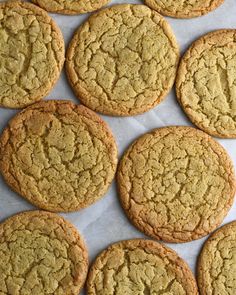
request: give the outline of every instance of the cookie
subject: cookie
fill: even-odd
[[[176,84],[176,91],[179,102],[190,119],[193,123],[206,132],[214,136],[225,138],[236,138],[236,56],[235,52],[236,48],[236,30],[228,29],[230,30],[220,30],[212,32],[202,37],[194,43],[187,51],[182,59],[178,72]]]
[[[42,9],[32,4],[19,1],[8,1],[0,4],[0,69],[0,106],[10,108],[22,108],[44,98],[50,91],[58,80],[64,61],[64,41],[60,30],[50,16]]]
[[[198,265],[198,282],[200,293],[202,295],[234,295],[236,288],[236,222],[234,221],[222,227],[218,230],[208,239],[203,248],[199,258]]]
[[[44,9],[50,12],[64,14],[71,14],[69,15],[91,12],[97,10],[111,1],[109,0],[72,0],[74,1],[68,0],[32,0],[32,2],[38,5]]]
[[[117,149],[115,141],[109,128],[101,118],[85,107],[76,105],[68,101],[54,101],[40,102],[29,107],[12,119],[0,138],[0,169],[5,180],[10,187],[36,206],[51,211],[59,211],[66,212],[78,210],[88,206],[102,197],[106,192],[114,176],[117,164]]]
[[[86,278],[88,266],[88,254],[84,242],[75,228],[63,218],[55,214],[42,211],[28,211],[14,216],[8,219],[0,225],[0,251],[1,255],[0,264],[0,295],[17,294],[29,295],[34,294],[40,295],[51,294],[57,295],[66,294],[78,294],[82,287]]]
[[[91,268],[89,274],[87,282],[87,295],[103,295],[126,294],[130,295],[145,294],[167,294],[190,295],[198,295],[196,283],[193,275],[187,264],[172,250],[161,244],[153,241],[137,239],[133,240],[125,241],[114,244],[100,254]]]
[[[222,4],[223,4],[224,0],[190,0],[186,1],[178,0],[145,0],[145,2],[148,6],[162,14],[168,16],[178,18],[191,18],[201,16],[206,14],[217,8]]]
[[[84,105],[96,111],[109,115],[126,116],[133,115],[145,112],[154,107],[162,101],[169,91],[174,83],[179,56],[179,49],[171,29],[165,19],[156,12],[143,5],[137,5],[126,4],[122,5],[117,5],[99,12],[91,16],[79,29],[75,34],[68,48],[66,59],[66,68],[69,81],[75,93]]]
[[[118,167],[117,179],[121,203],[127,215],[136,227],[151,237],[169,242],[185,242],[201,238],[211,232],[220,224],[232,205],[235,192],[235,180],[232,162],[222,146],[202,131],[189,127],[178,126],[157,129],[144,135],[134,142],[125,153]]]

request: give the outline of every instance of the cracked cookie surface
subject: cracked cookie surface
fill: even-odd
[[[114,244],[100,254],[95,261],[90,270],[87,282],[87,291],[88,295],[121,295],[125,294],[132,295],[146,295],[150,294],[161,295],[198,295],[196,283],[192,273],[188,266],[174,251],[159,243],[148,240],[138,240],[133,240],[125,241]]]
[[[203,248],[199,258],[198,265],[198,277],[197,275],[201,295],[234,295],[236,288],[236,222],[234,221],[222,227],[218,230],[208,239]]]
[[[176,83],[176,91],[179,102],[190,119],[197,126],[211,135],[224,138],[236,138],[236,47],[236,30],[220,30],[209,33],[198,40],[188,49],[180,63]]]
[[[109,0],[32,0],[32,2],[38,5],[44,9],[50,12],[65,14],[78,14],[90,12],[97,10],[111,1]]]
[[[64,40],[59,28],[49,15],[42,9],[32,4],[19,1],[9,1],[0,4],[0,106],[11,108],[21,108],[31,104],[41,99],[47,95],[58,79],[64,62]]]
[[[204,132],[190,127],[168,127],[158,129],[146,134],[133,143],[124,155],[118,167],[117,180],[121,203],[127,215],[136,227],[151,237],[169,242],[185,242],[200,238],[212,231],[220,224],[232,205],[235,191],[235,181],[233,165],[224,148]]]
[[[142,5],[134,5],[124,4],[105,9],[93,15],[82,25],[74,36],[67,51],[66,62],[67,75],[70,82],[75,93],[82,103],[94,110],[105,114],[126,116],[145,112],[154,107],[166,96],[174,83],[179,56],[179,49],[170,27],[163,17],[146,6]]]
[[[64,218],[52,213],[41,211],[28,211],[14,216],[8,219],[0,225],[0,274],[0,295],[30,295],[34,294],[41,295],[62,295],[69,294],[77,295],[84,283],[86,278],[88,266],[88,259],[87,250],[83,241],[76,229],[68,222]]]
[[[107,190],[114,176],[117,163],[117,149],[113,136],[105,122],[93,112],[83,106],[79,106],[67,101],[43,101],[29,107],[14,117],[4,131],[0,140],[0,168],[3,176],[8,184],[17,192],[38,207],[52,211],[74,211],[88,206],[103,196]]]
[[[200,16],[206,14],[220,6],[224,1],[225,0],[145,0],[145,2],[148,6],[162,14],[168,16],[179,18],[191,18]]]

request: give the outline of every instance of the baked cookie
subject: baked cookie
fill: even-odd
[[[18,1],[8,1],[0,4],[0,69],[0,107],[21,108],[31,104],[41,99],[47,95],[53,87],[58,79],[64,62],[64,41],[60,30],[50,16],[42,9],[30,3]]]
[[[180,0],[145,0],[145,2],[148,6],[162,14],[168,16],[178,18],[191,18],[201,16],[210,12],[220,6],[224,1],[225,0],[190,0],[186,1]]]
[[[218,230],[208,239],[203,248],[199,258],[198,265],[198,279],[200,294],[203,295],[235,295],[236,285],[236,223],[235,221],[222,227]]]
[[[121,203],[127,215],[136,227],[151,237],[169,242],[185,242],[200,238],[212,231],[220,224],[232,205],[235,192],[235,180],[232,162],[223,147],[202,131],[188,127],[169,127],[157,129],[144,135],[132,144],[123,157],[118,168],[117,179]]]
[[[184,110],[194,124],[211,135],[224,138],[236,138],[236,47],[236,30],[230,29],[228,30],[219,30],[208,34],[202,37],[193,44],[184,55],[179,67],[176,84],[176,90],[178,99]]]
[[[106,123],[96,114],[85,107],[76,105],[68,101],[57,101],[44,101],[31,106],[14,117],[4,131],[0,140],[0,169],[4,178],[10,187],[36,206],[51,211],[61,211],[66,212],[78,210],[88,206],[96,201],[105,194],[114,176],[117,164],[117,150],[115,141]]]
[[[196,283],[193,275],[187,264],[172,250],[161,244],[150,240],[138,240],[133,240],[125,241],[114,244],[100,254],[91,268],[89,274],[87,282],[87,295],[106,295],[125,294],[130,295],[145,294],[161,294],[196,295],[198,294]]]
[[[83,104],[96,111],[110,115],[127,116],[145,112],[154,107],[166,96],[174,83],[179,56],[179,49],[171,29],[165,19],[156,12],[143,5],[137,5],[125,4],[111,7],[101,11],[91,16],[79,29],[74,36],[69,46],[66,59],[66,67],[69,81],[76,94]]]
[[[88,266],[88,254],[84,243],[81,237],[75,228],[63,218],[55,214],[42,211],[28,211],[14,216],[8,219],[0,225],[0,251],[1,255],[0,264],[0,295],[18,294],[31,295],[35,294],[39,295],[52,294],[56,295],[69,294],[78,294],[82,287],[86,278]]]
[[[109,0],[32,0],[32,2],[38,5],[44,9],[50,12],[65,14],[78,14],[90,12],[97,10],[111,1]]]

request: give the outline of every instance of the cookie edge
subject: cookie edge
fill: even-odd
[[[77,292],[80,292],[85,285],[89,267],[89,259],[88,250],[84,239],[81,234],[73,224],[63,217],[57,214],[50,212],[42,210],[28,210],[30,211],[25,211],[17,213],[11,216],[0,222],[0,231],[3,230],[5,225],[8,225],[9,222],[12,222],[12,220],[25,217],[26,219],[35,216],[40,218],[42,214],[49,217],[51,219],[56,220],[61,224],[65,224],[67,228],[68,227],[70,228],[73,233],[73,236],[76,237],[77,245],[79,245],[82,251],[83,255],[83,261],[85,262],[86,268],[81,279],[81,282]],[[78,277],[74,279],[76,280],[80,279]]]
[[[38,94],[36,98],[29,103],[25,104],[19,104],[15,106],[4,105],[0,103],[0,107],[2,108],[11,109],[22,109],[27,107],[44,99],[54,88],[60,77],[65,61],[65,45],[64,38],[62,32],[57,24],[51,16],[44,10],[38,6],[32,3],[19,0],[14,0],[12,1],[4,2],[0,3],[0,9],[5,6],[12,8],[16,6],[22,7],[33,12],[38,11],[43,17],[48,19],[50,23],[51,28],[53,29],[56,35],[56,39],[62,50],[60,54],[61,55],[60,59],[60,63],[58,66],[58,71],[57,75],[51,83],[51,87],[49,87],[47,91],[43,94],[42,93]]]
[[[43,210],[52,212],[56,213],[65,212],[63,213],[75,212],[88,207],[95,203],[103,198],[110,188],[111,184],[114,179],[117,168],[118,162],[118,150],[116,141],[110,128],[106,122],[98,115],[96,113],[82,105],[78,105],[69,100],[44,100],[34,104],[30,106],[18,113],[9,120],[0,137],[0,173],[8,186],[21,197],[38,208]],[[101,196],[87,202],[82,203],[78,206],[71,209],[64,210],[63,208],[54,206],[53,207],[31,199],[24,194],[14,185],[14,181],[8,181],[12,178],[8,171],[6,171],[4,158],[4,150],[5,144],[2,143],[7,140],[10,126],[14,125],[15,120],[22,116],[26,112],[32,110],[36,107],[46,105],[51,103],[61,104],[68,103],[73,107],[79,110],[79,115],[85,115],[94,121],[101,125],[102,129],[106,131],[107,137],[105,141],[110,153],[112,159],[113,171],[113,175],[107,185],[106,192],[101,195]]]
[[[197,268],[197,281],[199,289],[200,294],[203,295],[207,295],[207,293],[205,291],[205,284],[203,273],[204,275],[202,266],[204,259],[204,255],[207,248],[208,250],[210,246],[213,239],[217,238],[218,234],[222,232],[224,233],[226,230],[226,232],[231,231],[231,228],[234,228],[235,231],[236,227],[236,220],[235,220],[226,224],[215,230],[205,242],[202,247],[201,250],[200,254],[198,256],[196,270]]]
[[[128,117],[137,115],[145,113],[149,111],[159,105],[166,97],[172,89],[174,85],[180,59],[180,47],[174,32],[169,24],[162,15],[145,5],[141,4],[129,4],[116,4],[107,8],[101,10],[92,15],[87,19],[84,22],[74,33],[72,38],[69,43],[66,53],[65,68],[68,81],[75,95],[80,102],[87,107],[98,113],[110,116],[119,117]],[[94,96],[92,95],[82,87],[75,87],[73,82],[74,78],[74,73],[72,59],[74,55],[74,49],[78,40],[79,35],[84,26],[89,22],[94,19],[100,14],[106,13],[107,10],[112,10],[118,7],[130,7],[132,6],[141,6],[149,9],[153,14],[157,14],[158,16],[163,22],[162,28],[165,33],[173,46],[176,48],[177,54],[175,72],[171,86],[160,95],[151,106],[141,108],[141,109],[129,112],[111,111],[101,110],[100,107],[93,107],[91,103],[87,104],[88,98],[92,100]]]
[[[50,13],[53,13],[65,15],[78,15],[93,12],[98,10],[107,5],[111,0],[104,0],[100,1],[103,3],[100,5],[96,6],[96,8],[92,9],[85,10],[83,9],[74,10],[66,9],[59,10],[53,9],[51,9],[42,4],[38,3],[41,1],[39,0],[31,0],[34,4],[40,7]]]
[[[201,36],[193,42],[185,52],[181,59],[180,60],[179,66],[177,72],[175,86],[176,98],[187,117],[194,125],[203,131],[212,136],[213,136],[224,139],[231,139],[236,138],[236,132],[234,136],[230,135],[226,135],[228,134],[223,135],[217,132],[212,131],[211,128],[205,128],[201,123],[197,122],[193,116],[187,112],[187,111],[183,104],[181,96],[182,96],[180,91],[181,85],[181,81],[183,80],[182,69],[185,63],[186,58],[190,55],[191,55],[191,51],[197,46],[202,43],[205,39],[206,38],[219,34],[222,34],[234,31],[236,35],[236,29],[220,29],[218,30],[211,31],[206,34]]]
[[[206,133],[200,130],[193,127],[187,126],[169,126],[167,127],[155,128],[149,132],[145,133],[133,141],[128,147],[123,154],[119,162],[116,175],[118,195],[120,203],[129,221],[140,231],[148,236],[157,240],[162,241],[169,243],[184,243],[194,241],[206,236],[217,228],[222,223],[224,219],[227,215],[233,204],[235,196],[236,188],[236,180],[234,168],[232,161],[230,157],[225,148],[212,138]],[[164,129],[178,130],[179,128],[191,131],[191,132],[200,134],[210,142],[211,142],[218,152],[220,150],[224,155],[227,162],[227,166],[229,173],[229,178],[231,181],[230,185],[231,191],[231,195],[225,208],[224,215],[218,222],[202,235],[195,235],[192,237],[182,239],[174,238],[172,231],[172,238],[163,238],[160,231],[156,234],[154,234],[144,227],[139,225],[139,224],[126,207],[127,207],[124,201],[125,196],[129,196],[128,195],[124,188],[122,177],[120,176],[123,164],[122,165],[123,161],[127,156],[136,144],[143,138],[147,136],[156,134]]]
[[[196,281],[194,276],[187,262],[182,259],[177,253],[177,252],[163,244],[152,240],[137,238],[139,239],[135,239],[125,240],[114,243],[110,245],[99,253],[93,262],[89,270],[86,285],[86,290],[89,295],[97,295],[91,289],[94,276],[95,275],[96,267],[109,251],[115,248],[120,248],[132,246],[136,245],[139,247],[147,249],[154,254],[158,253],[162,259],[163,258],[167,257],[167,259],[171,261],[174,265],[182,269],[182,273],[184,274],[184,278],[190,283],[184,285],[187,287],[187,291],[194,292],[190,295],[198,295],[198,289]]]
[[[145,4],[151,8],[155,10],[161,14],[165,16],[166,16],[179,19],[189,19],[203,16],[215,10],[223,4],[225,0],[215,0],[214,2],[209,8],[197,10],[195,11],[188,11],[188,13],[184,12],[179,12],[175,13],[170,12],[166,9],[165,8],[161,8],[156,2],[155,0],[144,0]]]

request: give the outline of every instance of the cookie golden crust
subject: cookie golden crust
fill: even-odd
[[[151,237],[169,242],[185,242],[200,238],[211,232],[220,224],[232,205],[235,192],[235,180],[232,162],[223,147],[202,131],[188,127],[168,127],[154,130],[153,132],[146,134],[133,143],[124,155],[118,167],[117,180],[121,203],[127,215],[136,227]]]
[[[64,62],[64,42],[63,37],[58,27],[49,15],[42,9],[30,3],[18,1],[8,1],[0,4],[0,65],[1,69],[0,74],[0,107],[21,108],[40,100],[48,94],[58,79]]]
[[[145,0],[145,3],[151,8],[155,10],[164,15],[176,18],[189,18],[198,17],[206,14],[217,8],[222,4],[223,4],[224,0],[190,0],[186,1],[178,0]]]
[[[114,176],[117,163],[117,151],[116,144],[108,126],[95,113],[84,107],[76,105],[68,101],[52,101],[45,101],[32,105],[12,119],[0,138],[0,168],[3,176],[8,184],[17,192],[38,207],[51,211],[61,211],[65,212],[78,210],[88,206],[103,196],[107,190]]]
[[[0,225],[0,251],[1,255],[0,264],[0,295],[19,294],[29,295],[33,294],[42,295],[49,294],[60,295],[64,294],[77,295],[83,286],[86,278],[88,266],[88,256],[86,247],[82,239],[77,231],[71,224],[61,217],[52,213],[41,211],[28,211],[14,216],[8,219]]]
[[[197,275],[200,294],[203,295],[223,295],[221,294],[233,295],[235,294],[236,286],[236,274],[235,270],[236,262],[236,222],[234,221],[224,226],[219,229],[208,239],[203,248],[199,258],[198,265],[198,275]]]
[[[69,81],[75,93],[82,103],[94,110],[109,115],[126,116],[133,115],[145,112],[159,104],[167,94],[171,88],[174,82],[179,56],[179,49],[174,36],[170,27],[163,17],[156,12],[143,5],[134,5],[124,4],[105,9],[91,16],[79,29],[75,34],[68,48],[66,60],[66,68]]]
[[[180,63],[176,83],[176,91],[179,102],[190,119],[193,123],[206,132],[214,136],[225,138],[236,138],[236,112],[235,108],[236,104],[236,56],[235,52],[236,46],[236,30],[220,30],[209,33],[198,40],[188,49]]]
[[[165,294],[194,295],[198,294],[196,283],[193,275],[187,264],[172,250],[161,244],[150,240],[138,240],[133,240],[125,241],[114,244],[104,251],[98,256],[90,270],[87,282],[87,295],[102,295],[127,294],[131,295],[144,294]]]
[[[50,12],[58,13],[63,14],[80,14],[90,12],[97,10],[111,1],[109,0],[32,0],[32,2],[38,5],[44,9]]]

